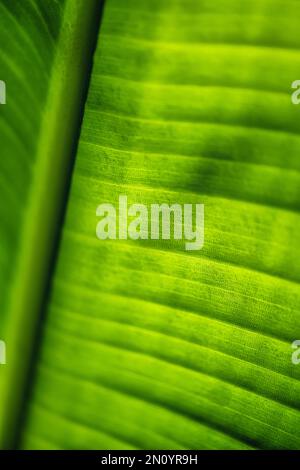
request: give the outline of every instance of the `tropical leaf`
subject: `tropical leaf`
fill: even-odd
[[[38,350],[33,357],[34,374],[30,379],[30,394],[22,401],[23,418],[17,427],[21,448],[198,449],[300,448],[300,369],[291,362],[291,343],[298,335],[300,304],[300,215],[300,134],[299,108],[291,103],[291,83],[298,78],[300,63],[298,26],[299,2],[292,0],[216,0],[106,0],[81,130],[66,217],[42,327]],[[98,240],[95,231],[97,222],[96,207],[103,202],[117,204],[119,195],[127,195],[129,203],[205,203],[205,247],[200,251],[185,252],[183,240]],[[66,102],[61,91],[52,95],[46,84],[37,100],[41,114],[50,105],[50,117],[29,134],[28,159],[43,159],[53,170],[51,180],[62,187],[68,178],[60,174],[60,165],[70,160],[82,97],[83,74]],[[49,173],[36,171],[39,190],[32,190],[32,199],[45,209],[46,199],[56,215],[43,228],[38,271],[27,261],[16,287],[6,275],[5,290],[18,299],[18,310],[13,306],[7,313],[12,338],[29,335],[37,315],[29,314],[33,304],[36,314],[41,306],[52,251],[50,247],[63,197],[52,188],[50,200],[41,193]],[[1,256],[13,275],[22,244],[37,249],[31,231],[26,238],[11,239]],[[57,72],[56,60],[61,57],[62,31],[44,70],[51,81]],[[58,15],[48,23],[57,27],[69,23],[69,7],[78,20],[80,10],[70,1],[63,5],[64,21]],[[68,102],[78,113],[71,126],[59,116]],[[51,141],[46,140],[47,155],[36,151],[36,135],[48,135],[50,122]],[[28,204],[27,223],[38,233],[43,219],[40,213],[34,218]],[[14,171],[17,140],[13,139],[7,151],[12,157],[6,171]],[[21,369],[19,350],[10,373],[14,378]],[[69,41],[81,38],[82,28],[78,25]],[[5,212],[13,233],[18,222]],[[91,37],[86,33],[81,52],[86,51]],[[56,145],[65,146],[70,150],[56,153]],[[14,110],[5,121],[16,123]],[[88,70],[77,64],[72,73]],[[34,282],[43,272],[44,284]],[[30,316],[30,327],[20,329]],[[30,180],[15,179],[27,187]],[[86,28],[93,12],[86,13]],[[63,54],[71,53],[68,42]],[[15,382],[5,380],[6,388]],[[70,72],[68,61],[63,70]],[[13,252],[14,264],[8,261]]]
[[[8,352],[7,366],[1,367],[0,386],[1,395],[0,418],[0,444],[5,445],[11,441],[19,408],[33,342],[33,335],[43,299],[64,198],[66,192],[73,146],[76,140],[83,98],[89,71],[92,48],[101,2],[94,0],[83,1],[65,0],[27,0],[23,2],[12,2],[8,0],[0,0],[1,21],[0,39],[2,46],[0,56],[1,79],[7,84],[7,104],[1,107],[0,124],[2,157],[0,162],[1,186],[4,201],[1,205],[0,284],[1,288],[0,305],[1,316],[0,337],[6,340]]]

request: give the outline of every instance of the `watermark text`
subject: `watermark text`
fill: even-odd
[[[154,203],[147,206],[143,204],[133,204],[128,207],[128,200],[126,195],[119,195],[118,207],[112,204],[106,203],[99,205],[96,210],[96,216],[101,218],[96,227],[96,235],[99,240],[104,240],[108,239],[113,240],[119,239],[144,240],[168,240],[172,239],[185,241],[185,248],[187,251],[203,249],[204,243],[204,204],[173,204],[169,205],[165,203],[161,204]]]

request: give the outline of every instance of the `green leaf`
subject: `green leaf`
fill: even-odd
[[[5,446],[11,442],[22,396],[33,344],[34,333],[48,279],[50,265],[56,238],[57,225],[60,219],[67,186],[73,147],[75,143],[81,116],[81,107],[89,71],[94,34],[101,3],[94,0],[83,1],[65,0],[56,1],[30,0],[23,2],[0,1],[1,20],[0,42],[8,46],[0,52],[0,63],[1,77],[7,85],[7,104],[1,108],[0,132],[2,149],[4,156],[0,163],[1,185],[5,201],[0,208],[2,221],[0,255],[1,286],[0,307],[1,315],[0,334],[7,344],[7,366],[1,368],[0,383],[0,445]]]
[[[298,336],[300,304],[300,192],[300,109],[291,103],[291,84],[297,77],[300,66],[299,3],[292,0],[215,0],[106,0],[82,125],[65,220],[39,344],[33,360],[34,375],[31,379],[30,393],[23,402],[23,419],[19,424],[20,448],[62,449],[207,449],[300,448],[300,368],[291,363],[292,343]],[[97,222],[96,209],[100,203],[117,204],[119,195],[128,195],[128,204],[205,203],[205,245],[201,251],[186,252],[182,240],[97,240],[95,231]],[[34,285],[36,277],[27,263],[16,291],[9,281],[6,288],[17,296],[20,314],[25,319],[32,302],[27,291],[41,296],[35,303],[37,313],[44,288]],[[55,107],[51,113],[52,130],[51,155],[56,155],[54,142],[64,146],[66,133],[71,138],[77,125],[65,124],[64,134],[53,125],[65,122]],[[52,219],[49,235],[41,240],[41,269],[49,276],[49,261],[43,256],[58,221]],[[28,223],[40,228],[42,216],[32,218],[29,211]],[[64,95],[47,93],[47,107]],[[57,181],[61,158],[57,156],[53,181]],[[55,199],[52,190],[51,207],[57,210],[61,196]],[[12,335],[21,329],[19,320],[11,324]],[[40,185],[44,185],[46,172],[36,175]],[[17,359],[11,374],[22,369]],[[27,236],[27,246],[35,246],[33,237]],[[82,101],[71,97],[74,108]],[[48,125],[43,124],[40,131],[43,136]],[[56,57],[60,57],[60,38]],[[73,7],[76,19],[80,11]],[[52,66],[50,77],[58,68]],[[45,156],[48,166],[53,161]]]

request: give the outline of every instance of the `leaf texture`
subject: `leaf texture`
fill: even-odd
[[[51,295],[22,441],[23,448],[80,448],[205,449],[300,448],[300,372],[291,362],[291,342],[298,336],[300,307],[299,268],[300,233],[300,120],[298,107],[291,105],[290,88],[300,69],[298,22],[300,4],[293,0],[218,0],[214,2],[207,0],[107,0],[93,68],[59,257],[52,284]],[[205,203],[205,245],[202,251],[187,253],[180,241],[98,241],[95,235],[95,208],[102,202],[117,203],[119,194],[127,194],[129,203]]]

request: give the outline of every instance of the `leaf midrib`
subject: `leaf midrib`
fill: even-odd
[[[71,171],[80,128],[90,73],[93,53],[98,32],[102,6],[97,0],[77,0],[76,4],[71,0],[66,0],[57,50],[52,69],[48,93],[40,130],[36,154],[36,164],[34,171],[27,212],[20,236],[22,241],[16,267],[14,282],[10,290],[8,309],[11,319],[6,337],[9,345],[9,363],[4,371],[0,386],[2,402],[0,413],[0,448],[12,448],[18,437],[17,424],[23,412],[24,396],[31,377],[30,373],[32,357],[38,339],[36,335],[50,281],[52,269],[57,252],[61,221],[64,215],[65,203],[69,188]]]

